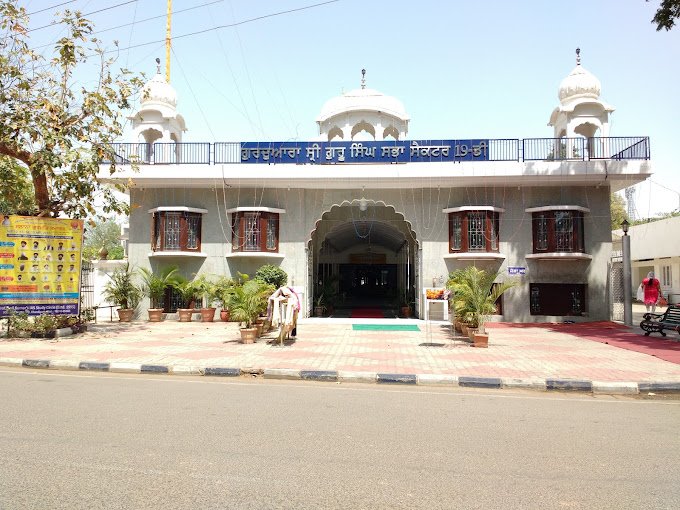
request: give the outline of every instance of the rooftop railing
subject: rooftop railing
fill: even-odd
[[[488,143],[488,156],[482,161],[580,161],[603,160],[650,160],[649,137],[599,137],[585,138],[572,138],[490,139]],[[196,164],[228,164],[241,163],[241,143],[237,142],[199,143],[112,143],[113,159],[116,164],[161,165]],[[101,163],[110,164],[112,160],[108,159]],[[322,160],[315,164],[325,164]]]

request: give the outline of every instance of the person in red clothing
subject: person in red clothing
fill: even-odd
[[[656,305],[659,300],[661,294],[660,283],[655,277],[654,271],[650,271],[645,279],[642,280],[641,287],[643,288],[644,298],[644,303],[648,312],[654,313]]]

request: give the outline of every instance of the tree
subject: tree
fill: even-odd
[[[0,214],[9,214],[32,215],[37,211],[35,202],[32,184],[26,167],[19,164],[14,159],[0,155]]]
[[[662,0],[661,4],[652,20],[652,23],[656,23],[657,26],[656,30],[659,31],[662,29],[669,31],[675,24],[675,19],[680,17],[680,0]]]
[[[121,226],[115,221],[110,219],[105,221],[86,227],[85,240],[83,244],[83,260],[94,260],[99,258],[99,252],[103,247],[107,250],[109,259],[118,260],[124,258],[124,251],[120,242]]]
[[[82,217],[95,212],[95,196],[100,198],[104,212],[126,212],[126,204],[117,198],[112,188],[101,185],[96,178],[101,160],[113,160],[111,143],[123,134],[123,111],[129,108],[129,100],[142,86],[141,80],[122,68],[117,74],[112,73],[113,59],[107,59],[98,39],[92,37],[93,25],[78,12],[67,11],[56,21],[63,26],[66,34],[56,42],[53,56],[49,60],[29,47],[28,18],[25,8],[17,6],[18,0],[0,0],[0,144],[0,154],[27,168],[33,188],[36,205],[35,214],[57,216],[60,212],[72,217]],[[82,86],[83,69],[91,65],[92,59],[97,59],[98,74],[95,87]],[[81,78],[76,84],[76,74]]]
[[[610,197],[611,226],[611,230],[617,230],[621,228],[621,223],[625,220],[623,219],[630,221],[627,214],[625,201],[621,196],[616,194],[617,193],[612,193]]]

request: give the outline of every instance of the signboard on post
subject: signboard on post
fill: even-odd
[[[525,275],[526,273],[526,267],[508,267],[508,274],[511,275]]]
[[[3,216],[0,225],[0,317],[8,316],[13,312],[34,315],[48,314],[59,315],[78,315],[80,302],[80,276],[83,233],[83,220],[54,218],[15,216]]]

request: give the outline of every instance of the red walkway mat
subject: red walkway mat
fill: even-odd
[[[384,318],[384,314],[381,308],[356,308],[352,310],[350,314],[351,318]]]
[[[630,332],[626,326],[608,321],[567,324],[551,323],[531,324],[527,323],[523,324],[497,323],[499,327],[519,328],[526,327],[539,327],[548,328],[554,331],[570,334],[581,338],[611,345],[621,348],[647,354],[672,363],[680,364],[680,342],[677,342],[677,332],[667,331],[668,338],[664,338],[657,334],[646,336]],[[495,327],[491,323],[487,323],[487,327]]]

